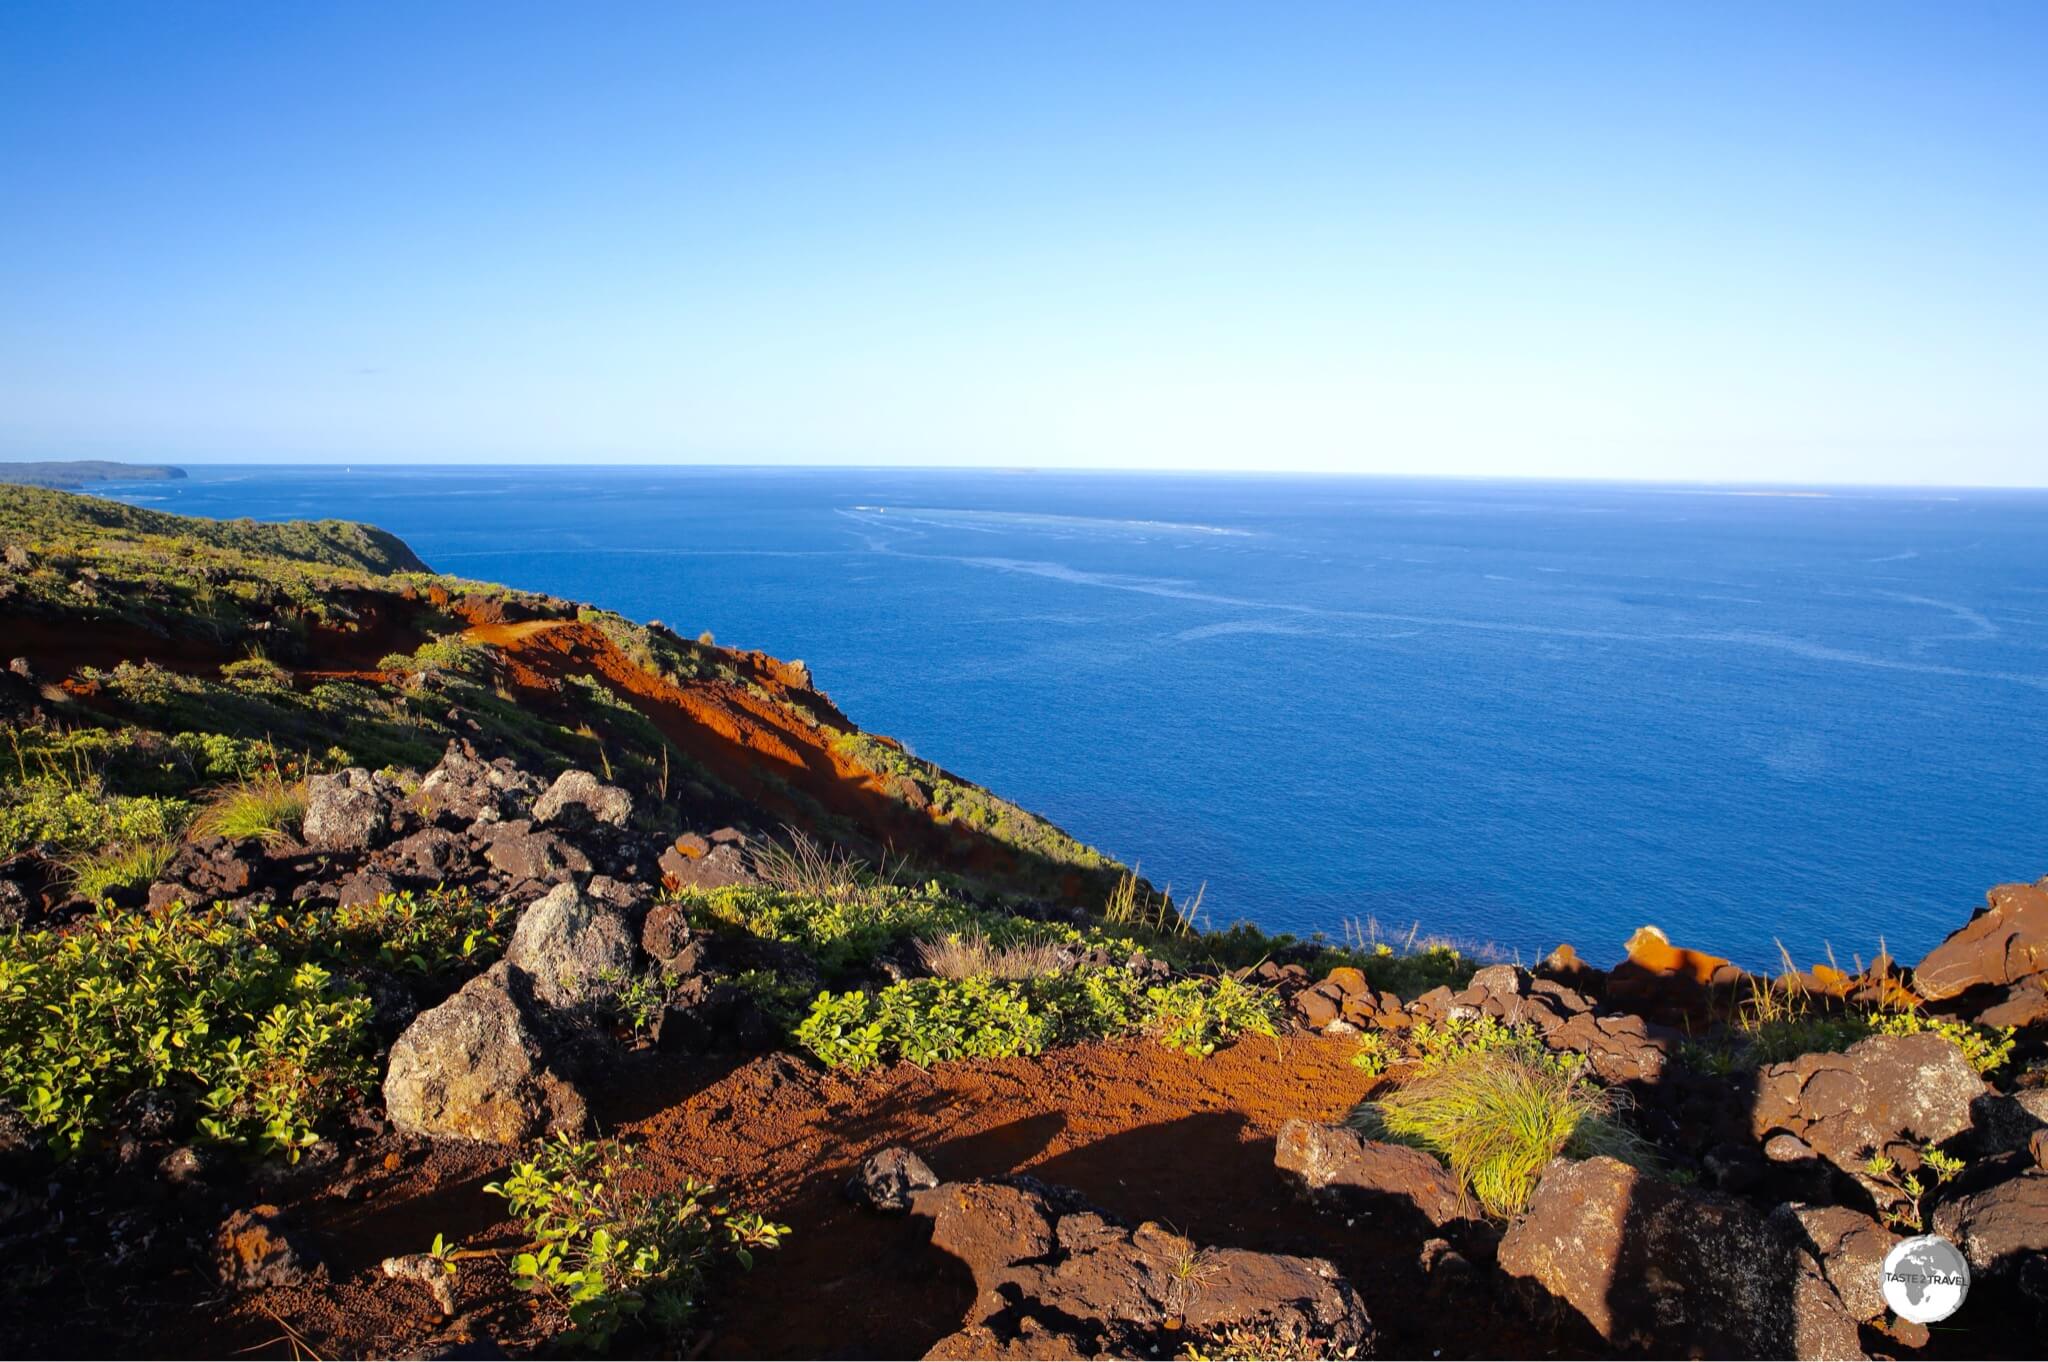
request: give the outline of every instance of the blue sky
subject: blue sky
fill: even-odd
[[[2048,5],[2010,4],[896,5],[49,3],[0,8],[0,456],[200,460],[925,463],[2041,485],[2048,471]]]

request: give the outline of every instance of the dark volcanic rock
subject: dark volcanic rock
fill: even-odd
[[[1761,1069],[1750,1119],[1752,1134],[1761,1140],[1783,1131],[1797,1136],[1835,1167],[1858,1178],[1872,1153],[1887,1154],[1909,1170],[1918,1166],[1920,1148],[1952,1138],[1972,1127],[1972,1104],[1986,1092],[1985,1084],[1954,1044],[1933,1032],[1902,1036],[1878,1035],[1857,1043],[1845,1052],[1811,1054]]]
[[[388,1117],[401,1132],[512,1145],[550,1131],[580,1131],[587,1119],[583,1099],[573,1086],[547,1068],[539,1037],[512,991],[509,965],[503,960],[440,1005],[419,1016],[393,1046],[383,1089]]]
[[[1232,1329],[1252,1329],[1270,1337],[1310,1340],[1322,1357],[1369,1350],[1373,1329],[1356,1292],[1327,1261],[1234,1249],[1204,1248],[1151,1222],[1132,1229],[1085,1205],[1071,1192],[1019,1179],[1002,1182],[950,1183],[912,1197],[913,1213],[932,1219],[932,1245],[968,1265],[978,1293],[962,1331],[940,1341],[926,1355],[935,1358],[1006,1356],[1161,1356]]]
[[[1828,1283],[1817,1259],[1745,1202],[1677,1187],[1605,1157],[1578,1162],[1554,1160],[1540,1181],[1526,1216],[1509,1229],[1499,1248],[1499,1266],[1511,1276],[1527,1279],[1577,1312],[1612,1346],[1667,1356],[1861,1358],[1856,1322]]]
[[[2011,984],[2029,975],[2048,970],[2048,878],[2037,884],[2008,884],[1995,887],[1987,893],[1988,906],[1929,953],[1913,971],[1914,988],[1925,1000],[1936,1001],[1956,996],[1974,987]]]
[[[574,873],[588,873],[592,867],[588,858],[577,848],[553,833],[534,830],[529,822],[521,820],[486,825],[487,841],[483,858],[493,868],[505,873],[515,881],[543,882]]]
[[[852,1201],[878,1211],[899,1212],[909,1210],[913,1193],[939,1186],[939,1180],[927,1164],[910,1148],[898,1145],[886,1148],[868,1156],[848,1184],[847,1193]]]
[[[1963,1251],[1975,1272],[1990,1274],[2018,1274],[2030,1264],[2048,1258],[2048,1172],[2034,1169],[1965,1197],[1938,1206],[1933,1217],[1933,1230],[1955,1242]]]
[[[393,843],[388,852],[389,863],[395,871],[419,878],[437,882],[468,866],[470,859],[470,849],[463,839],[443,828],[429,827]]]
[[[659,857],[658,868],[672,888],[714,888],[758,882],[758,878],[752,871],[739,844],[723,841],[699,856],[691,856],[679,845],[666,848]]]
[[[573,884],[560,884],[521,913],[503,959],[529,979],[536,999],[549,1007],[570,1008],[609,999],[634,971],[636,959],[634,936],[624,914],[614,906],[586,898]]]
[[[450,827],[466,827],[479,822],[488,823],[519,816],[526,812],[543,789],[542,782],[503,759],[486,763],[466,744],[452,740],[441,762],[422,779],[420,801],[428,816]]]
[[[1420,1216],[1437,1227],[1471,1216],[1456,1181],[1433,1156],[1411,1147],[1369,1140],[1360,1131],[1339,1125],[1313,1123],[1296,1119],[1285,1122],[1276,1140],[1275,1163],[1309,1198],[1361,1212],[1405,1211]]]
[[[1882,1266],[1885,1256],[1901,1238],[1861,1212],[1842,1206],[1785,1203],[1771,1213],[1773,1228],[1790,1236],[1793,1243],[1804,1247],[1819,1261],[1823,1274],[1852,1317],[1862,1321],[1875,1320],[1887,1310],[1882,1293]]]

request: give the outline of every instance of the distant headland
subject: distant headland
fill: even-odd
[[[112,461],[69,461],[0,462],[0,482],[69,490],[96,483],[116,481],[148,481],[184,479],[188,474],[181,468],[163,465],[134,464]]]

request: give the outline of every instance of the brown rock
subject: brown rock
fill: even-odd
[[[2048,1172],[2032,1170],[1936,1208],[1933,1218],[1933,1230],[1957,1244],[1976,1273],[2007,1275],[2016,1273],[2030,1260],[2037,1262],[2048,1256]]]
[[[721,841],[702,856],[693,858],[673,847],[664,850],[657,863],[665,881],[670,889],[696,888],[706,889],[753,883],[757,881],[738,845]]]
[[[1510,1228],[1499,1248],[1499,1266],[1510,1276],[1527,1279],[1577,1312],[1612,1346],[1667,1356],[1861,1358],[1856,1324],[1824,1277],[1817,1262],[1742,1200],[1684,1189],[1604,1157],[1578,1162],[1557,1159],[1545,1171],[1525,1217]]]
[[[1309,1198],[1361,1212],[1405,1211],[1418,1214],[1437,1227],[1472,1216],[1456,1181],[1436,1158],[1411,1147],[1370,1140],[1355,1128],[1293,1119],[1284,1124],[1276,1140],[1275,1164]]]
[[[1011,1183],[948,1184],[913,1196],[913,1213],[933,1219],[932,1244],[964,1262],[975,1279],[978,1295],[960,1331],[934,1345],[927,1357],[1165,1356],[1187,1342],[1244,1327],[1304,1338],[1336,1355],[1369,1346],[1372,1326],[1355,1291],[1324,1261],[1234,1249],[1206,1249],[1153,1223],[1131,1229],[1080,1203],[1076,1194],[1019,1180]]]
[[[548,1069],[538,1035],[510,990],[511,967],[502,960],[443,1003],[417,1017],[392,1047],[383,1092],[388,1116],[400,1132],[511,1145],[550,1131],[580,1132],[588,1118],[583,1100],[574,1087]]]
[[[1881,1035],[1862,1040],[1843,1053],[1811,1054],[1761,1069],[1751,1114],[1752,1134],[1761,1140],[1777,1132],[1792,1133],[1840,1170],[1857,1177],[1872,1153],[1888,1153],[1909,1168],[1917,1166],[1918,1148],[1952,1138],[1973,1126],[1972,1104],[1987,1091],[1984,1083],[1953,1043],[1931,1032],[1903,1036]]]
[[[1913,971],[1914,988],[1925,1000],[1940,1001],[1981,985],[2006,985],[2048,969],[2048,878],[2037,884],[2005,884],[1988,891],[1987,906],[1930,952]]]
[[[2009,986],[2003,998],[1978,1013],[1975,1021],[1984,1026],[2021,1028],[2048,1023],[2048,974],[2035,974]]]
[[[1794,1243],[1803,1246],[1818,1260],[1823,1274],[1850,1314],[1859,1321],[1875,1320],[1887,1311],[1882,1290],[1883,1259],[1901,1239],[1870,1217],[1847,1207],[1786,1203],[1776,1208],[1770,1215],[1775,1227],[1790,1234]]]

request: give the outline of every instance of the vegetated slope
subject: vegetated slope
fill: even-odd
[[[453,738],[543,772],[599,767],[641,799],[649,818],[692,827],[713,818],[769,828],[790,822],[882,858],[907,858],[926,872],[956,873],[999,888],[1079,899],[1101,896],[1116,867],[1052,825],[861,730],[814,687],[803,668],[694,640],[571,602],[433,574],[403,542],[379,529],[345,522],[209,522],[43,489],[0,486],[0,661],[23,658],[22,673],[8,676],[0,718],[19,725],[14,778],[78,772],[83,744],[96,791],[109,796],[186,798],[213,781],[247,773],[259,745],[309,768],[430,766]]]
[[[46,461],[0,462],[0,482],[49,488],[72,489],[95,482],[116,481],[153,481],[182,479],[186,477],[184,470],[173,466],[133,464],[112,461],[84,460],[80,461]]]
[[[252,557],[275,557],[304,563],[356,568],[373,573],[429,570],[399,537],[372,526],[337,520],[269,524],[250,520],[212,521],[170,514],[41,487],[0,486],[0,535],[6,542],[78,547],[130,536],[174,541],[189,540],[220,550],[233,550]]]

